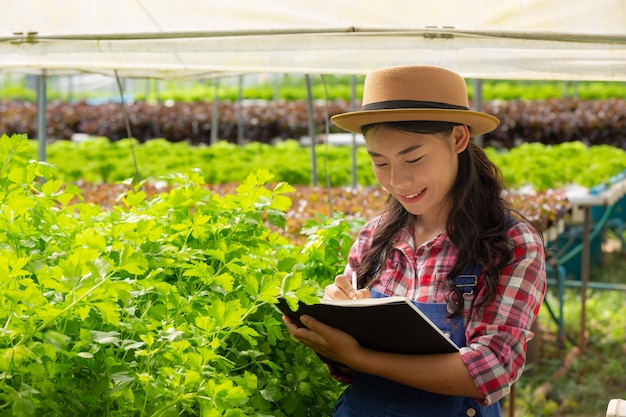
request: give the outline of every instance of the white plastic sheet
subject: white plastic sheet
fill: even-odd
[[[112,75],[116,69],[121,77],[163,78],[206,78],[222,74],[264,72],[326,74],[361,74],[378,67],[414,63],[442,65],[456,70],[468,78],[626,81],[626,0],[530,0],[524,1],[502,0],[427,0],[262,0],[209,1],[205,0],[0,0],[0,12],[4,18],[0,31],[0,71],[37,74],[62,75],[85,72]]]

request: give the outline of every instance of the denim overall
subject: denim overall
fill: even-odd
[[[488,406],[482,406],[475,400],[471,398],[438,394],[417,389],[382,378],[368,374],[354,372],[352,383],[340,396],[333,410],[333,417],[406,417],[410,416],[421,417],[457,416],[470,417],[502,417],[499,402]],[[452,340],[461,348],[466,345],[463,317],[456,315],[450,319],[446,304],[414,302],[443,332],[449,334]],[[461,291],[469,292],[473,291],[473,286],[468,286],[459,281],[471,277],[475,285],[477,274],[469,274],[465,273],[458,278],[456,282]],[[371,291],[371,296],[375,298],[387,296],[377,291]]]

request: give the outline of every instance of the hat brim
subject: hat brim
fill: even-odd
[[[500,123],[498,118],[492,115],[480,112],[464,110],[418,109],[385,109],[381,110],[373,110],[359,111],[339,114],[331,117],[332,122],[339,127],[345,130],[356,133],[362,133],[362,127],[366,125],[385,122],[414,121],[440,121],[464,124],[468,126],[471,136],[478,136],[493,131]]]

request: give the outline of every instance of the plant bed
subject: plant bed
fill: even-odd
[[[287,213],[287,226],[284,233],[294,244],[301,244],[305,238],[301,232],[305,223],[318,215],[329,216],[336,212],[340,212],[348,218],[360,217],[371,218],[381,210],[387,197],[387,193],[382,188],[375,186],[352,189],[348,187],[334,187],[330,188],[296,185],[293,191],[286,194],[293,202]],[[563,219],[567,217],[570,209],[565,191],[549,189],[538,193],[509,192],[506,197],[516,209],[547,235],[554,236],[552,229],[559,230]],[[82,181],[75,183],[83,192],[84,202],[97,204],[104,208],[109,208],[124,203],[119,197],[135,186],[125,183],[112,184],[100,183],[90,183]],[[159,182],[144,182],[141,187],[149,197],[171,190],[172,186]],[[206,188],[220,195],[234,192],[239,183],[230,183],[226,184],[207,184]]]
[[[566,99],[490,101],[483,104],[482,110],[501,119],[501,127],[483,137],[484,145],[511,149],[523,143],[534,142],[550,145],[579,141],[592,145],[608,144],[626,150],[626,99],[588,100],[565,98]],[[213,103],[203,101],[154,104],[138,101],[128,106],[131,136],[143,143],[155,138],[164,138],[172,142],[187,141],[194,144],[209,144],[212,131],[217,130],[217,138],[233,143],[238,143],[239,105],[233,101],[219,103],[219,121],[215,127],[212,119]],[[90,105],[86,103],[53,102],[47,106],[47,137],[58,139],[70,139],[75,133],[108,137],[113,141],[128,137],[122,106],[117,103]],[[273,143],[277,140],[294,139],[309,135],[308,107],[305,100],[245,103],[241,109],[245,142]],[[9,134],[25,133],[36,138],[37,130],[36,106],[32,103],[16,101],[0,101],[0,131]],[[346,100],[333,100],[326,103],[316,103],[313,110],[316,130],[323,133],[331,116],[351,110],[351,103]],[[339,132],[338,128],[329,123],[329,132]]]

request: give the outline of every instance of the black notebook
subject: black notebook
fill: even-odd
[[[403,354],[424,354],[449,353],[458,351],[458,346],[431,321],[415,304],[405,297],[392,296],[394,297],[370,298],[351,300],[332,300],[322,299],[318,304],[308,305],[299,301],[297,312],[292,311],[284,298],[279,298],[278,308],[281,312],[294,320],[299,326],[303,326],[299,320],[300,315],[307,314],[326,324],[342,330],[350,334],[358,341],[361,346],[378,351]]]

